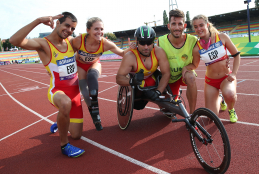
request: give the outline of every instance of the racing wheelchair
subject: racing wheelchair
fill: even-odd
[[[216,114],[210,110],[206,108],[199,108],[194,111],[192,115],[188,113],[184,104],[184,101],[181,96],[181,92],[178,96],[173,96],[169,86],[167,86],[165,90],[160,97],[153,101],[149,99],[142,95],[145,90],[152,90],[156,89],[161,78],[161,74],[158,70],[155,75],[156,75],[156,85],[143,88],[139,86],[118,86],[117,105],[117,117],[119,126],[122,130],[126,130],[129,126],[131,121],[134,109],[138,110],[143,109],[148,102],[152,102],[158,105],[160,109],[164,114],[172,116],[172,123],[181,122],[185,122],[187,130],[190,132],[190,137],[192,148],[194,152],[197,159],[203,168],[209,173],[225,173],[229,166],[231,158],[231,152],[229,140],[224,126]],[[177,119],[176,114],[184,118],[182,119]]]

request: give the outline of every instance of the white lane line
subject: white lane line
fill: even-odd
[[[113,86],[108,88],[97,93],[101,93],[106,91],[119,85],[115,85]]]
[[[30,127],[34,125],[39,122],[43,121],[45,119],[41,119],[37,121],[19,130],[11,134],[0,139],[0,141],[1,141],[17,133],[23,131],[21,130],[25,130],[25,129]],[[57,113],[58,113],[58,111],[54,113],[53,113],[46,117],[47,118]],[[54,123],[53,121],[52,124]]]
[[[106,147],[85,137],[83,136],[82,135],[81,139],[95,146],[112,154],[119,157],[124,159],[134,164],[142,167],[153,172],[160,174],[169,174],[169,173],[154,167],[137,160],[123,154]],[[1,141],[23,130],[41,121],[42,120],[44,120],[52,124],[54,123],[54,122],[41,115],[27,107],[18,101],[8,93],[8,92],[0,82],[0,84],[5,91],[9,96],[10,97],[17,103],[34,114],[43,119],[37,121],[30,125],[25,127],[24,128],[9,135],[1,139],[0,140]]]
[[[257,59],[256,61],[254,61],[241,65],[242,66],[250,64],[258,61]]]
[[[16,74],[12,73],[2,70],[0,70],[1,71],[14,75],[28,80],[33,81],[37,83],[43,84],[44,85],[49,86],[49,85],[41,82],[30,79]]]
[[[84,137],[80,138],[87,142],[102,149],[103,150],[104,150],[121,158],[137,165],[142,167],[155,173],[162,174],[169,174],[169,173],[154,167],[137,160],[125,155],[111,149],[104,146],[89,139]]]
[[[248,125],[255,126],[259,126],[259,124],[246,122],[237,121],[236,123]],[[99,97],[97,98],[99,99],[112,102],[116,102],[118,101],[103,98]],[[145,108],[155,110],[161,110],[158,108],[150,107],[146,106]],[[223,119],[219,118],[220,120],[229,122],[231,120],[225,119]]]
[[[15,94],[26,92],[29,92],[27,91],[18,91],[20,92],[15,92],[9,94]],[[37,88],[37,90],[42,89],[49,88],[47,87],[40,87],[42,88]],[[8,95],[8,94],[3,94],[1,95],[0,96],[0,97]],[[35,90],[36,90],[36,89],[35,88]]]
[[[236,83],[238,84],[243,82],[247,80],[243,80],[239,82]]]
[[[52,124],[54,123],[52,121],[48,119],[36,112],[24,105],[20,102],[17,100],[11,95],[10,94],[5,88],[2,84],[1,82],[0,84],[4,90],[8,95],[9,97],[13,99],[13,100],[24,108],[36,115],[42,119]]]
[[[246,122],[238,121],[234,124],[238,123],[246,125],[257,126],[259,126],[259,124]],[[231,120],[225,119],[220,119],[221,121],[225,121],[229,122]]]
[[[20,71],[24,71],[30,73],[40,74],[44,74],[47,75],[46,71],[45,73],[43,73],[32,71],[25,70],[15,69],[11,69],[13,70]]]

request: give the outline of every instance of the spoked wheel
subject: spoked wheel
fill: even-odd
[[[133,112],[134,104],[134,89],[131,88],[131,86],[119,86],[118,90],[117,103],[117,117],[120,128],[124,130],[128,127],[131,121],[132,116]]]
[[[231,152],[229,140],[225,129],[222,123],[219,119],[213,112],[208,109],[204,108],[199,108],[192,114],[190,122],[194,127],[203,140],[205,142],[200,142],[193,132],[190,131],[190,137],[193,150],[199,162],[206,171],[210,173],[222,173],[226,172],[229,166],[231,158]],[[205,132],[208,132],[207,136]]]

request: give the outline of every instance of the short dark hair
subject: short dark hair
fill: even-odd
[[[178,9],[174,9],[170,11],[169,14],[169,23],[171,21],[171,17],[182,17],[183,18],[183,22],[185,22],[185,16],[184,12]]]
[[[72,21],[73,22],[77,22],[77,19],[72,13],[68,12],[63,12],[62,15],[64,16],[58,19],[60,22],[61,25],[66,19],[66,18],[70,18]]]

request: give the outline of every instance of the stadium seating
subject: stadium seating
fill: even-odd
[[[233,36],[235,34],[247,34],[248,32],[248,25],[249,24],[245,23],[240,25],[235,29],[236,30],[232,32]],[[254,21],[256,22],[251,22],[250,25],[250,31],[251,33],[255,32],[259,32],[259,21]]]
[[[1,52],[0,55],[0,60],[2,61],[6,61],[17,60],[17,61],[25,59],[35,59],[39,58],[38,53],[34,50],[21,50],[17,51],[9,51]]]

